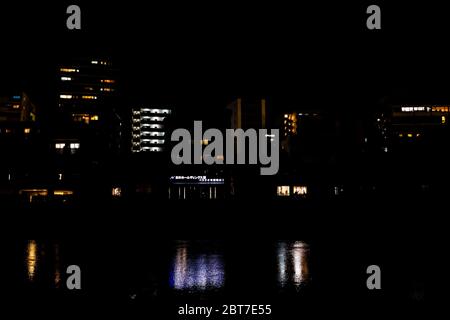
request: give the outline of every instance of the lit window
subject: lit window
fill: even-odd
[[[72,115],[73,121],[78,122],[84,122],[85,124],[89,124],[90,118],[89,114],[74,114]]]
[[[307,193],[307,187],[305,186],[294,186],[293,189],[293,195],[306,195]]]
[[[115,80],[107,79],[103,79],[102,78],[101,83],[115,83]]]
[[[61,77],[61,80],[64,81],[70,81],[73,79],[70,77]]]
[[[99,120],[99,116],[97,115],[92,115],[90,118],[91,121],[98,121]]]
[[[280,196],[289,196],[290,194],[290,187],[288,186],[278,186],[277,189],[277,195]]]
[[[30,134],[31,130],[30,128],[25,128],[24,131],[25,134]]]
[[[70,149],[79,149],[80,148],[80,144],[78,143],[71,143],[70,145]]]
[[[407,134],[408,138],[412,138],[413,136],[413,134],[411,133],[409,133]]]
[[[399,137],[403,137],[403,134],[401,133],[400,132]]]
[[[48,196],[48,190],[46,189],[21,189],[23,190],[19,190],[19,195],[26,196],[28,199],[29,203],[32,203],[34,197],[39,198]]]
[[[56,149],[64,149],[65,147],[65,143],[56,143],[55,146]]]
[[[446,123],[446,118],[447,117],[443,116],[441,118],[441,123],[444,124]]]
[[[92,62],[91,60],[91,64],[98,64],[98,61],[97,60],[93,60]]]
[[[112,196],[115,197],[121,197],[122,193],[122,191],[120,187],[113,187],[112,190]]]
[[[88,95],[84,95],[83,94],[82,99],[89,100],[94,100],[98,98],[96,96]]]
[[[115,90],[112,88],[102,88],[99,90],[106,92],[112,92]]]
[[[72,95],[62,94],[60,96],[61,99],[71,99],[74,97]]]
[[[14,104],[12,105],[13,109],[19,109],[20,107],[20,105],[18,104]]]
[[[449,107],[447,106],[436,106],[432,107],[432,112],[449,112]]]
[[[68,196],[73,195],[73,191],[69,190],[56,190],[53,192],[54,196]]]
[[[63,72],[68,72],[72,73],[75,72],[79,72],[79,71],[78,69],[70,68],[60,68],[60,71]]]

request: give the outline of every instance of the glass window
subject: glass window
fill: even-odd
[[[277,189],[277,195],[280,196],[289,196],[290,194],[290,187],[288,186],[278,186]]]
[[[306,195],[307,193],[307,187],[305,186],[294,186],[293,189],[293,194],[296,195]]]

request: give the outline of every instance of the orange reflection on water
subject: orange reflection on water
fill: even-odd
[[[37,244],[35,240],[31,240],[28,242],[27,249],[27,256],[26,261],[27,269],[27,273],[29,281],[34,281],[36,274],[37,269],[38,257],[37,251],[38,249]]]

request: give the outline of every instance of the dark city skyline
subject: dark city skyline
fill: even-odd
[[[122,306],[129,318],[188,319],[185,313],[198,312],[200,317],[250,319],[239,304],[247,305],[250,312],[265,312],[261,319],[320,318],[331,309],[336,317],[353,318],[356,304],[375,318],[389,313],[423,319],[428,248],[430,242],[428,221],[440,214],[448,193],[450,125],[450,63],[445,45],[450,31],[445,5],[403,2],[324,2],[292,3],[273,1],[267,3],[219,2],[66,1],[51,3],[19,1],[0,4],[0,209],[2,224],[13,233],[0,242],[3,263],[0,268],[7,299],[36,315],[42,310],[49,310],[46,315],[64,319],[66,310],[88,314],[88,309],[116,316]],[[69,29],[67,6],[78,5],[81,11],[80,29]],[[381,28],[368,28],[369,5],[378,5],[381,13]]]

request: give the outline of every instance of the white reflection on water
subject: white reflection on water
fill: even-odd
[[[177,290],[196,290],[201,291],[218,289],[223,287],[225,275],[224,268],[223,256],[215,253],[193,252],[191,253],[188,245],[182,245],[176,249],[176,251],[173,268],[170,281],[172,287]]]
[[[27,246],[26,263],[28,280],[32,282],[35,278],[37,269],[38,257],[38,248],[37,244],[35,240],[29,240]]]
[[[292,285],[297,288],[299,288],[304,284],[310,280],[309,265],[309,246],[305,243],[301,241],[296,241],[294,242],[280,242],[277,249],[278,263],[278,282],[281,287]]]

